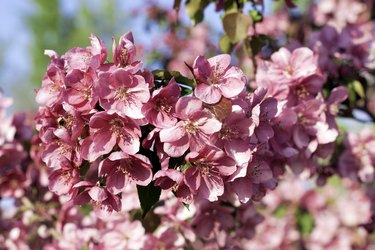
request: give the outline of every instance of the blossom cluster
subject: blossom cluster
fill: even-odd
[[[118,46],[113,41],[113,63],[107,62],[107,49],[99,38],[91,35],[91,45],[85,49],[75,47],[61,57],[51,50],[46,52],[52,59],[36,97],[38,103],[42,105],[36,118],[38,131],[44,150],[42,159],[52,171],[49,180],[49,189],[59,195],[74,200],[76,204],[92,204],[98,212],[119,211],[121,206],[121,194],[127,186],[136,184],[142,186],[155,185],[164,190],[171,190],[182,201],[190,203],[196,198],[203,198],[212,202],[236,194],[242,202],[261,199],[268,189],[274,189],[278,178],[288,164],[297,174],[307,168],[313,173],[318,171],[317,158],[326,158],[332,153],[338,130],[334,117],[337,113],[339,104],[347,98],[347,90],[343,87],[334,88],[329,97],[324,98],[322,89],[325,79],[319,68],[316,55],[308,48],[298,48],[291,52],[283,48],[271,55],[271,61],[260,61],[254,85],[258,88],[252,93],[247,90],[247,81],[243,73],[238,67],[230,65],[231,56],[224,54],[208,58],[199,55],[188,68],[193,76],[191,87],[181,84],[178,78],[155,80],[152,73],[142,69],[144,63],[136,60],[136,49],[131,32],[121,36]]]
[[[31,126],[27,121],[26,113],[18,113],[12,116],[8,116],[6,110],[12,103],[12,99],[4,97],[2,92],[0,92],[0,168],[0,193],[2,198],[13,197],[20,197],[25,194],[23,188],[28,182],[26,174],[28,153],[25,148],[27,143],[30,143],[32,132]]]
[[[176,196],[188,203],[195,197],[200,197],[214,202],[227,191],[237,193],[243,201],[262,197],[266,188],[272,188],[275,184],[275,179],[266,158],[262,156],[261,149],[273,135],[271,123],[277,112],[277,100],[272,97],[265,97],[266,91],[261,88],[251,95],[246,92],[246,79],[240,69],[230,65],[230,55],[220,55],[207,59],[201,56],[196,58],[191,68],[195,84],[192,95],[181,96],[182,85],[177,83],[174,78],[164,82],[154,81],[152,75],[146,70],[142,70],[142,62],[135,59],[136,53],[131,32],[120,37],[119,45],[113,44],[113,63],[107,63],[107,51],[102,41],[95,36],[91,36],[91,45],[85,49],[75,48],[60,56],[50,50],[46,52],[51,58],[41,89],[37,93],[36,100],[41,106],[36,117],[37,127],[44,151],[41,158],[52,171],[49,178],[49,189],[59,195],[74,200],[76,204],[91,203],[97,210],[106,212],[119,211],[121,206],[120,195],[128,185],[136,184],[142,186],[148,186],[154,179],[155,185],[165,189],[173,189]],[[156,162],[151,163],[150,154],[157,155]]]
[[[288,175],[278,188],[268,195],[262,202],[265,206],[265,209],[262,213],[265,219],[256,229],[255,236],[250,240],[246,241],[247,247],[257,249],[265,248],[270,249],[292,249],[296,248],[317,249],[371,249],[374,245],[371,235],[372,231],[366,227],[371,220],[371,201],[362,188],[354,182],[347,179],[341,180],[334,176],[330,181],[330,185],[317,189],[310,181]]]
[[[323,92],[323,86],[325,82],[325,78],[322,74],[319,68],[316,55],[310,49],[301,47],[296,49],[291,52],[284,48],[272,54],[270,61],[260,61],[256,77],[256,86],[267,88],[268,94],[274,97],[278,100],[279,111],[275,123],[276,131],[275,135],[271,140],[271,150],[279,163],[282,162],[290,166],[295,173],[301,173],[307,167],[311,173],[315,173],[319,170],[319,166],[317,162],[318,158],[326,158],[333,153],[335,146],[335,142],[339,134],[338,128],[335,119],[339,109],[339,104],[347,98],[348,94],[348,90],[344,87],[340,86],[333,89],[328,97],[324,97]]]

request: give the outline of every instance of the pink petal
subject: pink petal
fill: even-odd
[[[198,194],[201,197],[207,199],[212,202],[218,200],[218,197],[222,195],[224,192],[224,185],[223,181],[220,177],[212,175],[210,177],[203,175],[203,180],[200,186]]]
[[[235,78],[225,78],[221,84],[219,86],[223,96],[224,96],[227,98],[232,98],[236,96],[242,92],[244,88],[245,84],[241,79]]]
[[[179,118],[185,120],[187,119],[196,112],[200,111],[203,109],[203,105],[201,101],[195,97],[185,96],[179,99],[176,104],[176,113]]]
[[[228,54],[221,54],[216,56],[215,56],[208,59],[208,61],[210,65],[212,70],[219,73],[224,73],[224,72],[230,65],[231,60],[231,56]]]
[[[290,51],[284,48],[281,48],[271,56],[272,61],[282,67],[285,67],[289,65],[289,60],[291,56],[291,55]]]
[[[201,176],[197,167],[193,166],[191,167],[189,167],[185,172],[185,178],[184,180],[186,185],[188,186],[192,193],[196,193],[201,185]]]
[[[202,84],[198,84],[194,91],[194,95],[202,101],[209,104],[213,104],[219,102],[221,98],[222,95],[220,90],[218,87],[211,85],[206,84],[204,83],[200,83]]]
[[[294,129],[293,134],[293,139],[298,148],[303,148],[307,146],[309,142],[309,137],[305,132],[300,126],[298,126]]]
[[[189,137],[186,135],[181,138],[180,139],[173,142],[165,142],[163,146],[164,151],[170,156],[173,157],[179,157],[183,155],[189,147]]]
[[[93,186],[88,192],[88,193],[93,200],[96,201],[104,201],[108,196],[104,189],[96,186]]]
[[[186,133],[185,129],[182,125],[182,122],[180,122],[176,124],[176,126],[170,128],[164,129],[161,130],[159,136],[160,134],[160,141],[163,142],[171,142],[179,140],[181,138],[186,135]]]

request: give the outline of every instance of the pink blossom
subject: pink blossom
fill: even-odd
[[[203,103],[198,99],[194,97],[181,97],[176,104],[176,116],[181,120],[174,126],[170,128],[160,130],[160,141],[164,143],[164,147],[163,148],[166,153],[172,157],[177,157],[182,156],[189,147],[191,151],[198,151],[209,143],[209,136],[214,133],[219,131],[221,128],[221,123],[213,117],[213,115],[207,111],[203,110]]]
[[[36,96],[36,100],[38,104],[43,105],[50,107],[57,103],[61,103],[66,86],[65,85],[65,72],[53,64],[48,67],[46,74],[43,78],[42,83],[42,88],[38,90]]]
[[[222,206],[217,202],[209,202],[206,200],[200,200],[197,206],[197,212],[192,221],[192,226],[197,235],[204,239],[212,239],[217,242],[221,240],[217,236],[217,231],[222,230],[229,230],[234,224],[234,220],[231,214],[233,209],[229,207]]]
[[[42,155],[42,160],[46,163],[48,167],[53,168],[58,168],[63,161],[67,160],[72,161],[78,165],[79,165],[82,159],[80,155],[77,150],[78,150],[78,146],[76,141],[71,140],[68,131],[65,129],[54,130],[55,138],[45,145],[45,149]]]
[[[195,78],[197,78],[198,84],[194,91],[195,96],[204,102],[210,104],[218,103],[220,99],[223,96],[227,98],[233,98],[242,92],[245,86],[245,78],[241,70],[234,66],[230,66],[230,55],[222,54],[223,55],[218,55],[209,59],[200,56],[195,59],[193,66]]]
[[[174,116],[175,112],[175,106],[177,101],[180,94],[180,88],[177,84],[173,77],[166,87],[161,87],[160,89],[154,90],[151,98],[149,102],[148,102],[143,106],[142,111],[149,123],[153,125],[158,128],[168,128],[174,126],[177,122],[177,118]]]
[[[73,189],[73,186],[76,184],[80,181],[78,169],[72,167],[69,163],[70,162],[66,160],[60,168],[52,172],[49,178],[48,188],[53,192],[60,196],[62,195],[66,195],[70,197],[71,198],[77,195],[77,189]]]
[[[84,205],[89,203],[93,205],[94,210],[97,214],[101,216],[105,216],[114,211],[120,211],[121,207],[121,201],[119,197],[109,192],[104,188],[93,184],[93,183],[86,181],[81,181],[73,186],[73,188],[78,189],[85,189],[77,195],[74,199],[75,204],[80,205]]]
[[[97,78],[97,76],[94,70],[90,68],[87,72],[84,73],[79,71],[75,72],[76,74],[75,79],[67,83],[67,88],[64,94],[64,100],[69,104],[79,111],[83,112],[87,112],[94,108],[97,101],[97,97],[93,93],[93,85]]]
[[[147,186],[151,182],[152,178],[152,167],[150,162],[148,158],[142,155],[138,154],[133,155],[129,155],[123,152],[114,152],[100,163],[99,168],[99,176],[107,175],[106,184],[108,191],[114,194],[117,194],[125,190],[126,187],[133,182],[138,185]]]
[[[140,127],[132,120],[126,117],[126,118],[121,117],[116,114],[108,114],[108,112],[103,111],[97,113],[91,117],[89,124],[90,128],[90,136],[84,139],[82,143],[81,150],[82,157],[92,162],[100,156],[111,152],[111,151],[117,144],[125,153],[133,155],[139,151],[140,143],[139,139],[141,135]]]
[[[115,41],[115,39],[113,39],[113,44],[112,48],[114,61],[115,66],[124,67],[128,65],[133,63],[136,55],[136,48],[134,44],[134,41],[133,36],[131,32],[128,32],[120,37],[119,41],[119,45],[117,48]]]
[[[236,171],[236,164],[234,160],[226,155],[223,151],[213,147],[205,147],[199,152],[190,152],[186,157],[186,161],[192,164],[185,172],[185,184],[190,188],[191,192],[199,197],[213,201],[217,200],[224,192],[224,178],[232,174]]]
[[[272,180],[273,174],[271,169],[267,162],[258,159],[254,159],[246,165],[242,167],[244,169],[237,169],[240,170],[232,174],[229,180],[231,181],[230,185],[232,190],[236,193],[239,198],[241,202],[247,202],[251,198],[256,196],[257,192],[260,187],[253,184],[259,184],[266,183]]]
[[[89,68],[96,69],[100,67],[100,65],[104,63],[107,57],[107,51],[105,46],[103,42],[99,38],[92,34],[90,37],[91,42],[91,46],[87,47],[86,49],[80,48],[74,48],[68,51],[63,57],[65,60],[65,64],[64,66],[67,70],[68,74],[72,73],[75,69],[83,72],[86,72]]]
[[[256,76],[257,86],[267,88],[270,95],[281,101],[288,97],[291,98],[305,99],[311,95],[318,93],[320,91],[324,81],[317,64],[317,58],[310,49],[304,47],[298,48],[291,52],[285,48],[282,48],[271,56],[271,61],[260,61]]]
[[[247,118],[245,113],[242,109],[231,113],[223,122],[221,130],[211,136],[211,141],[213,141],[215,145],[221,148],[224,148],[225,152],[234,159],[236,160],[238,166],[248,162],[251,158],[250,139],[250,135],[252,135],[252,120]]]
[[[375,137],[373,133],[370,129],[365,129],[358,134],[352,133],[348,133],[345,138],[344,144],[346,148],[341,155],[338,162],[339,172],[341,176],[347,177],[355,181],[369,182],[374,180],[375,172]]]
[[[142,249],[146,239],[145,235],[145,231],[140,221],[137,220],[132,222],[128,220],[124,220],[115,224],[114,227],[105,231],[100,239],[100,245],[99,249]]]
[[[124,69],[118,69],[111,73],[104,73],[99,76],[98,84],[96,90],[96,92],[99,96],[100,105],[111,114],[116,113],[123,117],[127,116],[136,119],[144,118],[142,111],[143,104],[149,101],[150,95],[148,85],[143,77],[139,75],[134,75]]]
[[[156,187],[157,186],[159,186],[164,190],[172,189],[175,195],[183,201],[186,202],[190,203],[192,199],[192,195],[190,190],[188,186],[185,184],[184,179],[184,174],[181,172],[177,170],[173,169],[167,169],[165,170],[161,170],[156,173],[154,177]]]
[[[253,123],[254,131],[258,140],[262,143],[267,141],[274,136],[274,132],[272,126],[271,120],[276,116],[278,109],[277,105],[278,103],[276,99],[272,97],[265,97],[266,93],[266,89],[258,88],[255,92],[249,95],[249,102],[250,104],[247,113],[251,118]]]

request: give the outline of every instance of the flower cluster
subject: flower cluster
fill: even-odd
[[[234,191],[244,201],[262,198],[267,188],[274,188],[276,180],[269,165],[270,161],[262,154],[274,134],[271,122],[277,112],[277,102],[275,98],[266,96],[266,90],[260,89],[252,94],[246,93],[246,78],[240,69],[230,65],[230,55],[219,55],[208,59],[198,56],[191,67],[191,72],[194,76],[191,95],[181,96],[182,90],[188,87],[180,84],[173,78],[167,81],[154,81],[152,74],[142,68],[142,62],[135,59],[136,51],[131,32],[120,37],[119,45],[113,44],[113,63],[106,62],[107,51],[102,41],[92,35],[90,47],[72,49],[62,56],[50,51],[46,52],[51,58],[41,89],[37,92],[36,100],[41,106],[36,117],[37,127],[44,151],[41,158],[52,171],[49,177],[49,190],[81,205],[91,203],[98,212],[119,211],[121,206],[121,193],[130,185],[148,186],[154,179],[155,185],[165,189],[172,189],[177,197],[189,203],[197,196],[214,202],[227,191],[228,195]]]
[[[51,50],[46,52],[51,58],[51,62],[43,79],[42,87],[38,92],[36,98],[37,102],[42,105],[36,118],[37,127],[44,149],[42,159],[53,171],[49,178],[49,188],[58,195],[63,195],[74,200],[78,204],[92,203],[94,207],[104,211],[120,210],[121,204],[118,195],[130,181],[140,185],[146,185],[151,182],[152,175],[150,162],[146,157],[137,154],[140,146],[141,126],[147,122],[142,111],[144,105],[150,98],[149,90],[153,83],[147,71],[141,71],[142,62],[135,60],[136,52],[131,32],[122,36],[118,45],[113,40],[113,63],[105,63],[107,56],[107,51],[102,41],[91,35],[91,45],[85,49],[81,48],[73,48],[61,57]],[[86,172],[88,178],[82,178]]]
[[[260,87],[268,87],[268,94],[274,96],[279,102],[279,111],[275,124],[276,134],[271,140],[271,150],[274,155],[275,159],[288,164],[294,172],[301,173],[306,167],[313,173],[318,171],[317,158],[326,158],[334,151],[334,145],[339,133],[337,125],[334,118],[338,111],[338,105],[347,98],[348,92],[345,87],[340,87],[334,88],[328,97],[324,98],[322,90],[325,80],[319,69],[316,56],[309,48],[297,48],[291,52],[284,48],[283,48],[271,55],[271,61],[261,61],[257,72],[256,85]]]
[[[368,183],[374,181],[375,151],[375,137],[371,129],[367,128],[362,131],[358,134],[354,133],[348,133],[345,138],[344,144],[345,148],[340,157],[338,163],[338,171],[341,176],[346,177],[354,181],[360,182],[364,182]]]
[[[27,157],[28,155],[25,148],[25,143],[29,143],[32,135],[31,125],[26,122],[27,117],[25,113],[18,113],[9,118],[6,112],[6,108],[10,106],[12,102],[12,99],[4,97],[2,92],[0,92],[0,168],[0,193],[2,198],[11,197],[20,197],[24,195],[23,186],[27,184],[28,181],[26,176],[27,164]]]
[[[261,224],[256,227],[256,232],[253,239],[244,242],[249,248],[259,249],[264,247],[268,249],[292,249],[296,248],[317,249],[340,249],[371,248],[374,243],[371,239],[371,234],[364,225],[370,222],[371,211],[370,208],[370,201],[361,187],[348,180],[340,181],[336,176],[331,180],[333,185],[326,186],[317,190],[313,190],[313,186],[309,181],[291,176],[287,176],[280,186],[262,200],[266,208],[262,215],[266,218]]]

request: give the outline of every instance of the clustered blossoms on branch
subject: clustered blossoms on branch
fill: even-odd
[[[186,39],[173,29],[153,46],[155,51],[166,45],[171,54],[159,59],[169,71],[159,70],[149,72],[138,59],[132,33],[124,34],[112,47],[113,63],[109,62],[107,49],[100,39],[92,34],[90,47],[74,48],[61,56],[50,50],[45,51],[51,60],[36,98],[41,107],[36,117],[36,127],[40,136],[31,138],[31,131],[23,113],[8,117],[5,112],[11,101],[0,95],[0,198],[11,198],[13,211],[0,210],[0,245],[12,249],[96,249],[285,249],[303,248],[314,249],[369,249],[374,246],[375,214],[374,168],[375,164],[375,137],[372,130],[364,130],[358,134],[351,132],[339,134],[336,117],[343,115],[355,118],[352,111],[358,107],[365,111],[372,106],[366,98],[374,82],[371,77],[374,67],[374,23],[370,21],[371,1],[342,0],[324,0],[312,4],[309,18],[292,20],[293,13],[282,9],[270,16],[262,16],[263,1],[252,2],[251,21],[242,10],[247,1],[221,1],[216,1],[217,11],[223,11],[224,36],[219,47],[224,51],[234,51],[239,59],[237,66],[231,66],[231,55],[222,54],[207,58],[201,55],[217,53],[204,26],[198,26],[191,30],[192,39]],[[174,23],[177,14],[173,11],[150,7],[148,16],[162,22],[163,17]],[[186,1],[186,7],[193,21],[198,23],[209,0],[198,7],[194,5],[197,1]],[[287,173],[289,168],[296,174],[306,177],[317,177],[317,184],[327,186],[313,190],[315,180],[301,180]],[[233,22],[244,34],[238,34],[227,26]],[[343,15],[349,5],[353,12]],[[292,2],[285,0],[289,8],[294,6]],[[239,68],[251,69],[244,74]],[[334,174],[344,178],[340,182]]]
[[[240,69],[230,65],[231,57],[225,54],[206,59],[202,56],[197,57],[190,69],[194,79],[189,81],[191,86],[180,84],[178,78],[155,80],[150,72],[142,69],[143,63],[136,60],[136,52],[131,32],[121,36],[118,47],[113,41],[113,63],[107,63],[107,51],[103,43],[95,36],[91,36],[91,45],[85,49],[75,47],[61,57],[51,51],[46,52],[52,59],[36,98],[41,107],[36,119],[37,127],[44,150],[42,159],[52,171],[49,180],[50,191],[74,200],[76,204],[92,204],[98,212],[119,211],[121,206],[121,194],[129,185],[136,184],[140,186],[155,185],[166,190],[171,189],[180,200],[189,203],[197,197],[213,202],[219,199],[226,200],[235,193],[242,202],[261,199],[269,188],[273,190],[287,163],[296,173],[308,168],[316,172],[315,157],[327,158],[339,133],[334,118],[337,111],[337,105],[347,97],[346,89],[342,87],[334,89],[329,97],[325,99],[322,94],[323,77],[319,70],[313,52],[306,48],[299,48],[291,52],[283,48],[271,56],[272,61],[260,64],[256,80],[258,88],[252,93],[248,92],[246,78]],[[193,94],[181,95],[182,91]]]

